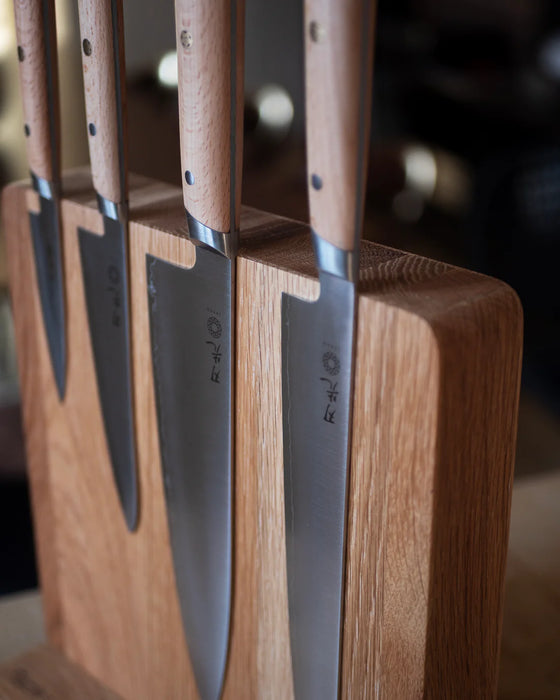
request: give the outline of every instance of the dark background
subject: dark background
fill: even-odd
[[[378,10],[371,147],[364,237],[506,279],[519,293],[525,311],[525,349],[516,478],[560,468],[560,294],[557,288],[560,246],[560,4],[555,0],[380,0]],[[304,136],[302,1],[274,2],[247,0],[246,102],[243,202],[263,209],[301,219],[307,218]],[[130,156],[130,170],[180,185],[176,87],[162,83],[161,58],[174,48],[173,2],[125,2]],[[37,586],[33,545],[4,257],[0,267],[0,595]],[[1,1],[0,10],[0,184],[26,175],[11,2]],[[57,1],[59,28],[64,162],[67,167],[88,162],[74,2]]]

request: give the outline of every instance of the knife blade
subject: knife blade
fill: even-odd
[[[311,699],[337,698],[340,686],[341,632],[343,616],[347,489],[349,461],[359,240],[362,226],[366,160],[369,135],[373,25],[373,0],[307,0],[305,4],[305,55],[308,191],[313,245],[319,273],[320,292],[318,300],[313,302],[282,294],[282,388],[286,547],[291,657],[295,698]]]
[[[239,230],[243,85],[243,23],[244,1],[240,0],[175,0],[178,60],[180,129],[183,193],[190,238],[196,245],[196,262],[190,269],[147,255],[147,271],[152,353],[161,457],[176,582],[186,639],[199,693],[202,699],[216,699],[221,693],[227,660],[232,580],[232,519],[234,343],[235,261]]]
[[[132,382],[128,268],[128,201],[126,159],[126,143],[124,137],[124,49],[121,0],[78,0],[88,137],[93,182],[103,223],[104,234],[100,236],[82,228],[78,229],[80,253],[90,333],[99,395],[106,437],[115,481],[127,526],[132,532],[138,524],[138,504]]]
[[[64,275],[59,201],[60,191],[60,136],[55,15],[54,0],[14,0],[19,70],[25,126],[27,154],[33,188],[39,196],[39,213],[30,212],[30,226],[38,286],[44,326],[56,385],[60,400],[64,399],[66,384],[66,341]]]

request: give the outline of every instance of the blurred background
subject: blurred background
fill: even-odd
[[[371,148],[364,236],[372,240],[500,277],[513,286],[521,297],[525,314],[525,351],[516,472],[517,492],[526,494],[560,471],[560,294],[558,290],[560,243],[560,4],[555,0],[379,0]],[[303,220],[307,217],[304,135],[302,0],[284,0],[280,3],[246,0],[246,82],[243,202],[269,211]],[[173,0],[125,2],[130,170],[180,186]],[[558,566],[544,577],[514,553],[510,562],[500,698],[560,698],[560,575]],[[0,596],[37,586],[18,397],[17,372],[3,249],[0,253],[0,554]],[[81,62],[75,1],[57,0],[64,167],[88,163],[81,79]],[[0,184],[27,177],[17,67],[12,0],[0,0]],[[550,543],[541,559],[560,562],[560,504],[554,516],[532,496],[514,497],[513,536],[523,517]],[[553,601],[556,618],[547,605],[531,604],[525,617],[520,610],[530,596]],[[533,691],[524,691],[522,666],[530,670]],[[535,691],[535,678],[542,680],[542,690]]]

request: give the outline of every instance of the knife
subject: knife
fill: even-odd
[[[183,193],[190,238],[196,245],[196,263],[189,269],[147,255],[147,268],[152,354],[161,455],[174,569],[185,634],[198,690],[203,700],[219,698],[223,682],[227,657],[232,581],[232,483],[233,429],[235,262],[239,228],[242,137],[244,0],[175,0],[178,59],[180,132]]]
[[[93,181],[105,232],[100,236],[79,227],[78,234],[88,318],[99,394],[105,430],[115,481],[128,529],[135,530],[138,518],[138,502],[131,369],[128,264],[128,216],[126,154],[124,135],[124,49],[121,0],[78,0],[88,137]]]
[[[43,319],[55,382],[60,400],[64,398],[66,382],[66,349],[64,276],[59,204],[60,188],[60,145],[56,33],[54,0],[14,0],[19,65],[28,159],[33,189],[39,194],[39,214],[30,212],[30,226]]]
[[[373,29],[373,0],[305,0],[306,123],[308,187],[313,246],[319,272],[320,294],[315,303],[282,294],[282,388],[286,547],[292,671],[295,697],[307,700],[336,698],[339,692],[345,563],[346,509],[351,426],[358,250],[362,224],[370,114]]]

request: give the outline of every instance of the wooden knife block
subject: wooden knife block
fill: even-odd
[[[516,295],[500,281],[410,254],[365,242],[362,252],[349,510],[341,696],[349,698],[490,698],[496,693],[521,359],[522,315]],[[66,176],[62,210],[67,289],[68,369],[67,396],[61,405],[57,398],[40,310],[27,214],[36,196],[21,182],[5,189],[3,202],[38,557],[49,641],[112,690],[131,700],[197,698],[175,590],[159,455],[150,348],[145,253],[191,265],[194,249],[185,236],[185,220],[180,189],[141,178],[131,178],[131,284],[134,372],[141,513],[138,532],[129,535],[120,510],[104,436],[88,330],[76,227],[102,231],[88,174],[81,170]],[[231,639],[224,698],[292,698],[284,540],[281,392],[281,292],[313,297],[318,291],[307,226],[247,208],[242,217],[243,245],[238,264],[236,473],[235,480],[234,588]]]

